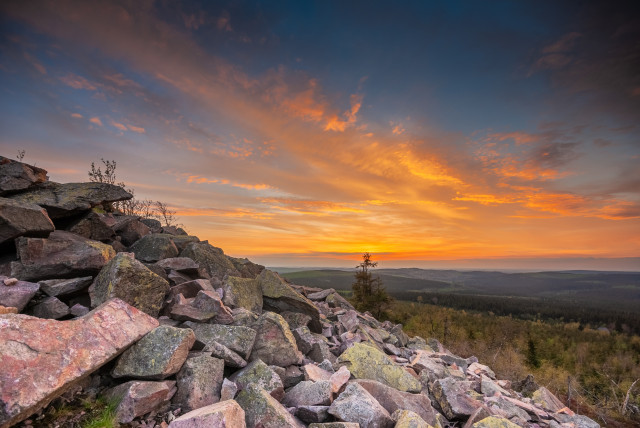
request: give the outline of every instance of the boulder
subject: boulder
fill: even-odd
[[[309,324],[309,329],[314,332],[318,333],[322,333],[322,326],[320,322],[320,314],[316,306],[308,299],[291,288],[278,274],[267,269],[264,269],[257,278],[259,285],[262,291],[264,305],[265,309],[280,312],[286,311],[297,312],[307,315],[312,318]]]
[[[242,326],[234,326],[214,324],[200,324],[187,321],[183,324],[192,329],[196,336],[197,341],[205,345],[216,342],[225,346],[231,350],[237,353],[246,360],[251,352],[256,338],[256,331],[250,328]]]
[[[285,367],[294,364],[299,364],[302,360],[302,355],[296,346],[296,341],[285,320],[278,314],[271,312],[264,312],[253,325],[256,332],[256,339],[249,360],[260,359],[269,365],[276,365],[281,367]]]
[[[178,250],[172,240],[170,235],[158,234],[149,234],[141,238],[128,249],[135,254],[136,259],[144,262],[153,263],[157,262],[163,259],[172,258],[178,256]]]
[[[0,316],[0,383],[0,426],[10,426],[23,420],[109,361],[158,325],[156,320],[118,299],[112,299],[83,317],[68,321],[47,320],[20,314],[9,314]]]
[[[281,379],[275,371],[260,360],[255,360],[245,367],[231,376],[229,380],[234,382],[237,386],[239,390],[245,389],[251,385],[256,385],[265,390],[277,400],[281,400],[284,395],[284,387]]]
[[[327,423],[311,423],[308,428],[360,428],[360,425],[358,423],[344,422],[331,422]]]
[[[335,373],[331,374],[330,381],[332,385],[332,391],[337,394],[344,385],[349,381],[351,374],[346,367],[342,366]]]
[[[175,419],[169,424],[169,428],[246,428],[245,417],[245,412],[235,400],[227,400],[219,403],[212,404],[189,412]]]
[[[244,368],[247,364],[246,360],[236,353],[225,346],[215,341],[210,341],[203,350],[205,352],[211,353],[211,356],[224,360],[225,365],[229,367],[236,368]]]
[[[59,319],[69,315],[69,307],[64,303],[55,297],[47,297],[35,306],[31,308],[31,314],[36,317],[48,319]]]
[[[282,404],[289,407],[312,406],[327,406],[331,404],[332,398],[332,386],[330,381],[320,381],[316,382],[310,381],[302,381],[287,391],[282,400]]]
[[[325,302],[332,308],[339,308],[347,310],[352,310],[356,309],[345,299],[339,293],[335,292],[330,294],[326,297]]]
[[[51,220],[44,209],[39,206],[34,204],[21,202],[6,198],[0,197],[0,246],[6,242],[10,242],[14,239],[21,236],[40,237],[47,237],[55,228]]]
[[[423,420],[417,413],[407,410],[399,409],[392,413],[391,417],[396,422],[394,428],[432,428],[432,426]]]
[[[520,425],[515,424],[507,419],[494,416],[490,416],[477,422],[472,425],[473,428],[516,428]]]
[[[545,387],[541,387],[532,394],[533,403],[537,405],[547,411],[551,413],[557,412],[566,406],[552,393]]]
[[[328,412],[329,406],[298,406],[295,412],[295,416],[305,423],[314,423],[323,422],[328,419],[329,415]]]
[[[193,260],[209,274],[211,278],[223,279],[226,275],[233,276],[241,276],[240,272],[235,268],[233,264],[220,248],[215,247],[206,242],[192,242],[187,244],[180,254],[181,257],[187,257]]]
[[[177,392],[173,399],[174,405],[179,406],[182,410],[187,412],[198,408],[220,402],[224,371],[224,361],[204,354],[188,358],[176,376],[177,382]]]
[[[13,307],[17,308],[18,312],[22,311],[40,288],[39,284],[23,281],[18,281],[10,286],[5,285],[5,280],[11,279],[5,276],[0,276],[0,306]]]
[[[119,298],[148,314],[157,317],[163,304],[165,296],[169,289],[169,285],[167,281],[155,274],[134,258],[132,253],[119,253],[101,270],[90,287],[91,305],[96,306],[113,297]]]
[[[11,272],[12,276],[29,281],[57,278],[69,278],[97,274],[104,265],[115,256],[115,252],[111,246],[100,242],[91,240],[65,231],[56,230],[50,234],[48,238],[31,238],[21,237],[16,240],[17,253],[20,261],[11,263]]]
[[[248,427],[275,428],[280,428],[284,427],[293,428],[304,428],[305,425],[298,420],[292,415],[274,398],[266,391],[256,385],[250,385],[238,393],[236,400],[245,412],[245,420]]]
[[[449,377],[444,379],[437,379],[434,383],[431,391],[447,419],[452,420],[458,420],[467,418],[477,410],[482,404],[473,398],[468,394],[472,391],[471,382],[465,381],[459,381]]]
[[[167,271],[174,270],[178,272],[189,274],[197,274],[199,269],[199,265],[191,259],[186,257],[173,257],[169,258],[165,258],[157,262],[156,265],[161,267]]]
[[[166,406],[175,392],[175,381],[154,382],[150,381],[130,381],[106,391],[105,397],[119,403],[116,408],[115,415],[117,422],[123,424],[127,424],[131,422],[136,418]]]
[[[341,421],[358,423],[361,428],[389,428],[393,427],[394,423],[389,413],[378,403],[374,397],[370,394],[361,386],[355,383],[349,383],[345,389],[334,401],[329,409],[329,413],[333,415]]]
[[[223,381],[221,389],[221,393],[220,401],[222,401],[234,399],[238,391],[237,385],[233,382],[226,378]]]
[[[242,277],[249,278],[256,278],[265,268],[264,266],[253,263],[246,258],[240,258],[228,257],[234,266],[240,273]]]
[[[230,276],[225,281],[223,285],[224,295],[223,302],[228,306],[237,308],[241,307],[258,314],[262,312],[263,304],[263,295],[258,280],[254,279]]]
[[[50,218],[55,219],[73,216],[89,210],[94,207],[108,203],[130,199],[134,197],[123,188],[113,184],[93,182],[87,183],[67,183],[63,184],[48,182],[31,188],[25,192],[9,197],[18,201],[36,204],[46,209]]]
[[[111,240],[115,235],[114,228],[116,221],[112,214],[104,214],[95,212],[91,212],[68,228],[68,231],[82,236],[89,239],[100,241]]]
[[[46,182],[48,179],[46,170],[1,156],[0,157],[0,196],[22,191],[26,190],[37,184]]]
[[[425,421],[432,425],[436,425],[436,412],[432,407],[430,399],[425,394],[415,394],[398,391],[377,381],[357,379],[351,383],[357,383],[370,393],[391,415],[398,409],[409,410],[416,413]]]
[[[143,237],[151,233],[150,228],[140,221],[138,217],[132,216],[121,216],[116,219],[116,224],[114,229],[120,238],[123,245],[130,246]]]
[[[420,382],[401,366],[395,363],[381,351],[368,345],[360,343],[356,343],[350,348],[343,352],[338,359],[338,363],[346,366],[354,377],[358,379],[368,379],[377,381],[400,391],[409,392],[420,392],[422,388]]]
[[[185,361],[191,348],[195,341],[195,335],[192,330],[166,326],[159,326],[146,335],[133,346],[125,351],[118,360],[116,365],[112,372],[112,376],[116,378],[123,377],[131,377],[148,380],[161,380],[178,372]]]
[[[179,294],[182,294],[186,298],[192,298],[197,296],[200,291],[215,291],[209,280],[201,279],[197,279],[191,281],[182,283],[171,287],[169,294],[168,299],[172,299]]]
[[[86,288],[93,282],[93,276],[87,276],[85,277],[67,279],[58,279],[39,281],[40,289],[48,295],[54,297],[72,294],[79,292]]]

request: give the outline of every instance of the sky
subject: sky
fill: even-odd
[[[635,1],[404,1],[392,2],[358,1],[15,1],[0,2],[0,153],[12,158],[25,149],[24,161],[47,169],[53,182],[87,182],[90,163],[115,159],[117,178],[135,190],[136,197],[167,202],[188,231],[233,255],[271,266],[356,266],[363,252],[371,252],[382,267],[531,267],[640,270],[640,7]]]

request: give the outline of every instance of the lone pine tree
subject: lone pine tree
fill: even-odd
[[[377,266],[377,262],[372,262],[370,253],[363,253],[363,262],[356,267],[358,270],[355,275],[355,281],[352,285],[353,296],[352,301],[355,307],[360,311],[369,311],[377,318],[381,317],[392,302],[392,298],[387,293],[379,276],[373,276],[370,269]]]

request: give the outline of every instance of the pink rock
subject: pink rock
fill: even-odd
[[[124,350],[158,325],[158,321],[118,299],[112,299],[83,317],[68,321],[47,320],[20,314],[0,315],[0,410],[0,428],[8,427],[26,418],[72,387],[76,383],[118,355]]]
[[[5,286],[12,286],[18,283],[18,279],[16,278],[7,278],[3,281]]]
[[[332,375],[329,371],[324,370],[313,364],[307,364],[303,367],[304,377],[305,375],[305,380],[310,381],[315,381],[330,380]]]
[[[332,392],[335,393],[339,392],[343,385],[349,381],[351,374],[349,370],[343,365],[338,371],[331,375],[330,380],[332,387]]]
[[[119,385],[106,392],[106,396],[117,400],[119,404],[116,410],[116,417],[119,423],[125,424],[131,422],[136,418],[156,410],[162,406],[166,406],[176,390],[174,381],[155,382],[151,381],[132,381]]]
[[[235,400],[227,400],[222,402],[199,408],[181,416],[170,423],[169,428],[246,428],[245,417],[245,413]]]

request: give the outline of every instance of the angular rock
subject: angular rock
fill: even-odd
[[[328,371],[324,370],[313,364],[305,364],[302,369],[304,373],[305,380],[309,381],[313,381],[315,382],[323,380],[331,380],[332,373]]]
[[[332,293],[337,292],[332,288],[328,288],[317,292],[308,294],[307,296],[310,300],[317,301],[325,300],[328,295]]]
[[[266,391],[278,401],[282,399],[284,395],[284,389],[282,381],[276,372],[260,360],[255,360],[241,370],[233,374],[230,378],[237,386],[239,390],[245,389],[252,385],[256,385]]]
[[[281,377],[285,388],[289,388],[304,380],[305,380],[305,376],[298,366],[294,365],[285,368],[284,374]]]
[[[347,422],[359,423],[361,428],[389,428],[393,427],[394,423],[389,413],[378,403],[374,397],[370,394],[361,386],[355,383],[349,383],[345,389],[334,401],[329,409],[329,413],[341,420]]]
[[[146,335],[133,346],[123,353],[112,372],[112,377],[131,377],[148,380],[161,380],[178,372],[185,361],[191,348],[195,341],[195,335],[192,330],[166,326],[159,326]]]
[[[54,297],[76,293],[88,287],[93,282],[93,277],[89,276],[84,277],[67,279],[58,279],[39,281],[40,289],[48,295]]]
[[[190,328],[194,331],[197,340],[203,344],[206,345],[216,342],[225,346],[231,350],[237,353],[246,360],[251,352],[256,338],[256,331],[250,328],[241,326],[233,326],[214,324],[201,324],[190,322],[185,322],[184,325]]]
[[[309,428],[360,428],[360,425],[358,423],[344,422],[331,422],[327,423],[313,423],[309,425]]]
[[[295,339],[284,319],[278,314],[271,312],[264,312],[258,319],[254,325],[256,332],[256,339],[249,360],[260,359],[269,365],[276,365],[281,367],[285,367],[294,364],[299,364],[302,360],[302,356],[297,347]]]
[[[211,353],[211,356],[222,359],[227,366],[234,368],[242,368],[246,366],[247,362],[235,352],[231,350],[225,346],[215,341],[210,341],[205,347],[203,351]]]
[[[309,322],[311,321],[311,317],[305,314],[298,312],[285,311],[280,313],[289,325],[292,330],[302,327],[308,327]]]
[[[346,367],[342,366],[337,372],[333,373],[329,379],[332,385],[332,391],[337,394],[344,385],[349,381],[351,374]]]
[[[80,304],[74,304],[69,310],[70,314],[74,316],[75,317],[80,317],[85,315],[90,312],[90,309]]]
[[[309,330],[317,333],[321,333],[322,329],[319,312],[315,305],[308,299],[291,288],[278,274],[267,269],[264,269],[257,278],[260,287],[262,291],[264,304],[265,309],[273,310],[278,312],[289,311],[302,313],[312,318],[309,324]]]
[[[233,264],[220,248],[215,247],[206,242],[192,242],[187,244],[181,252],[179,256],[191,258],[213,278],[223,279],[225,275],[234,276],[241,276]]]
[[[0,276],[0,305],[7,307],[13,307],[17,308],[18,312],[22,311],[40,288],[39,284],[23,281],[17,281],[14,285],[8,286],[3,282],[9,278],[5,276]]]
[[[46,182],[48,179],[46,170],[11,159],[0,155],[0,196],[25,190],[37,184]]]
[[[338,359],[338,363],[346,366],[354,377],[358,379],[366,379],[375,380],[400,391],[409,392],[420,392],[422,388],[421,383],[405,370],[402,366],[398,365],[392,361],[382,352],[368,345],[357,343],[350,348],[343,352]]]
[[[10,426],[26,418],[113,358],[158,325],[158,321],[118,299],[113,299],[83,317],[68,321],[53,321],[22,315],[4,315],[0,316],[0,389],[0,426]]]
[[[565,407],[565,405],[552,393],[545,387],[541,387],[532,394],[532,399],[535,404],[549,412],[554,413]]]
[[[407,410],[399,409],[392,413],[391,417],[396,422],[394,428],[431,428],[432,426],[423,420],[417,413]]]
[[[135,254],[136,259],[144,262],[153,263],[157,262],[163,259],[172,258],[178,256],[178,250],[172,240],[170,235],[158,234],[151,234],[144,236],[132,245],[129,250]]]
[[[275,428],[281,428],[285,427],[292,428],[305,428],[303,424],[293,416],[274,398],[266,391],[258,386],[254,385],[250,385],[238,393],[236,400],[245,412],[245,420],[248,427]]]
[[[324,341],[324,337],[322,336],[317,337],[311,333],[308,327],[301,327],[292,331],[292,333],[296,340],[297,348],[304,354],[309,353],[312,349],[313,344]]]
[[[282,404],[289,407],[312,406],[319,406],[317,405],[327,406],[331,404],[332,398],[332,389],[330,381],[320,381],[316,382],[308,381],[302,381],[286,392],[284,397],[282,400]]]
[[[249,278],[256,278],[265,268],[264,266],[253,263],[246,258],[240,258],[228,257],[234,266],[240,273],[242,277]]]
[[[416,413],[425,421],[432,425],[436,425],[436,411],[432,407],[430,399],[425,394],[414,394],[406,392],[400,392],[377,381],[357,379],[351,382],[360,385],[366,390],[392,415],[397,409],[405,410],[409,410]]]
[[[151,232],[150,228],[140,221],[137,217],[129,216],[122,216],[117,222],[114,228],[122,243],[126,246],[130,246],[143,237],[150,234]]]
[[[220,400],[224,371],[224,361],[220,359],[211,357],[207,355],[200,355],[188,358],[176,376],[177,382],[177,392],[173,400],[174,405],[179,406],[183,411],[187,412],[205,406],[216,403]]]
[[[89,289],[92,306],[96,306],[113,297],[119,298],[148,314],[157,317],[163,304],[165,295],[169,290],[168,282],[152,272],[141,263],[134,258],[132,253],[119,253],[108,263],[104,267],[97,276]]]
[[[57,230],[50,234],[48,238],[31,238],[21,237],[16,240],[17,251],[20,261],[11,263],[11,270],[12,276],[25,280],[37,280],[56,278],[69,278],[97,274],[104,265],[115,256],[115,252],[111,246],[100,242],[87,239],[69,232]]]
[[[82,236],[86,238],[99,241],[103,241],[113,239],[115,235],[113,228],[117,222],[111,214],[104,214],[93,212],[91,212],[67,229],[68,231]]]
[[[175,419],[169,424],[169,428],[246,428],[245,417],[245,412],[235,400],[227,400],[221,402],[202,407],[185,414]]]
[[[133,196],[127,192],[120,186],[104,183],[93,182],[87,183],[67,183],[63,184],[48,182],[32,188],[25,192],[9,197],[18,201],[36,204],[46,209],[50,218],[55,219],[77,215],[94,207],[102,204],[131,199]]]
[[[256,279],[244,278],[229,276],[223,284],[224,295],[223,302],[228,306],[238,308],[244,308],[252,312],[261,313],[263,306],[263,298],[261,289]]]
[[[520,426],[515,424],[507,419],[494,416],[490,416],[481,420],[481,421],[477,422],[472,425],[473,428],[515,428]]]
[[[7,314],[16,314],[19,312],[17,308],[15,307],[9,307],[0,305],[0,315]]]
[[[223,381],[221,389],[221,393],[220,401],[222,401],[234,399],[238,391],[237,385],[233,382],[226,378]]]
[[[118,423],[125,424],[130,423],[136,418],[144,415],[167,405],[172,396],[175,392],[175,381],[154,382],[148,381],[130,381],[112,388],[105,393],[106,398],[119,402],[116,411],[116,419]]]
[[[318,423],[327,420],[329,416],[328,412],[329,406],[300,406],[296,409],[295,416],[305,423]]]
[[[215,291],[209,280],[201,279],[198,279],[183,283],[171,287],[170,292],[168,298],[172,299],[178,294],[182,294],[186,298],[192,298],[197,296],[200,291]]]
[[[0,197],[0,245],[11,241],[16,238],[21,236],[42,237],[47,237],[55,228],[51,220],[44,209],[37,205]]]
[[[159,266],[168,271],[170,270],[174,270],[178,272],[190,274],[198,274],[199,266],[196,262],[189,258],[183,257],[173,257],[171,258],[165,258],[157,262],[156,265]]]
[[[356,309],[343,297],[338,293],[336,292],[331,294],[326,297],[325,302],[332,308],[340,308],[348,310],[352,310]]]
[[[349,310],[342,314],[337,316],[338,320],[344,328],[346,332],[355,332],[359,324],[358,313],[354,310]]]
[[[69,315],[69,307],[64,303],[55,297],[47,297],[31,309],[32,315],[40,318],[49,319],[59,319]]]
[[[444,379],[439,379],[434,382],[431,392],[437,401],[445,416],[450,420],[468,418],[475,410],[481,406],[481,403],[469,396],[467,392],[472,390],[470,382],[464,381],[458,381],[449,377]]]

